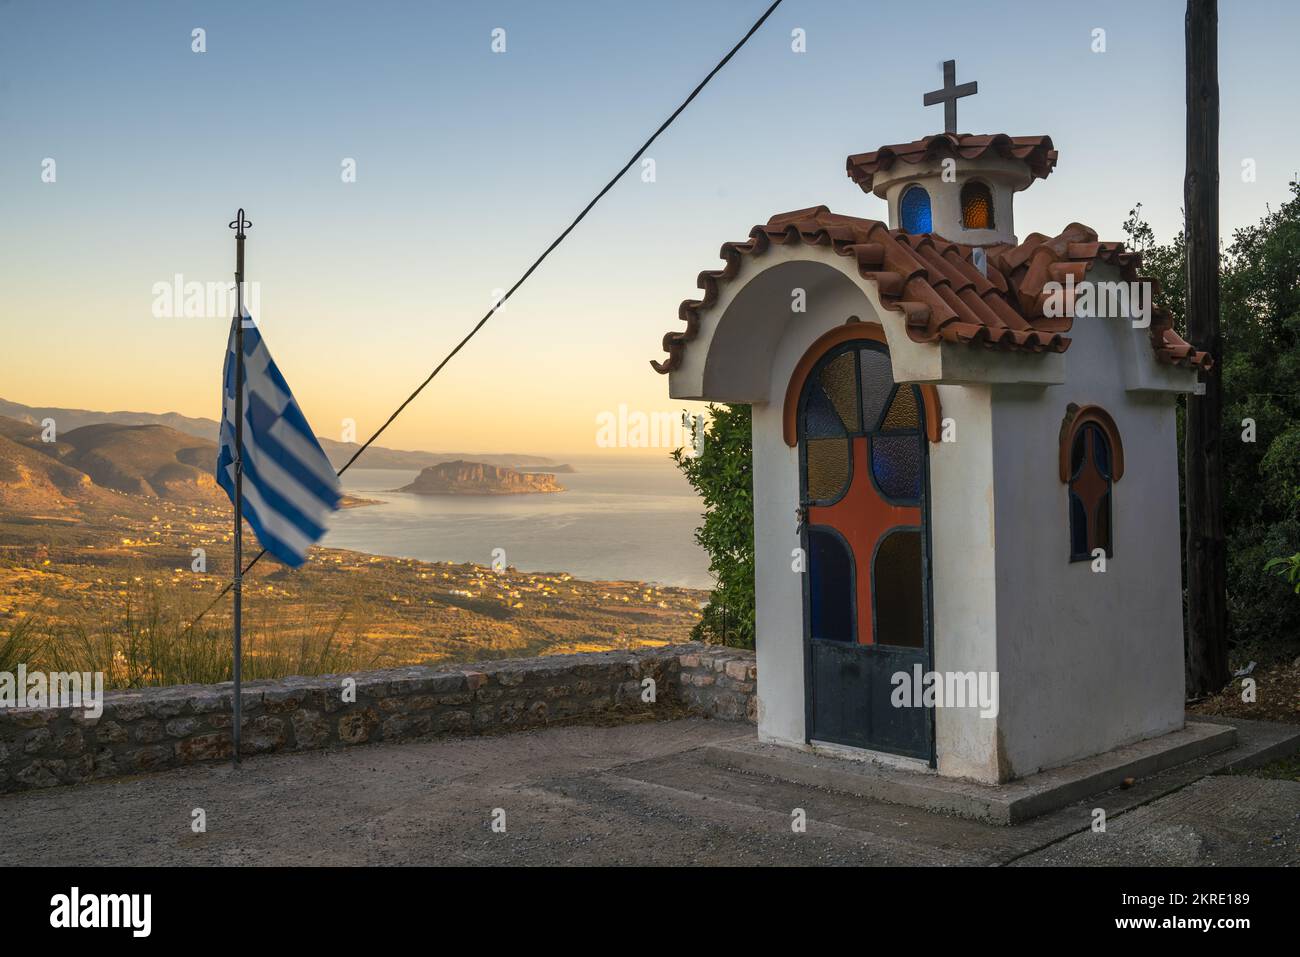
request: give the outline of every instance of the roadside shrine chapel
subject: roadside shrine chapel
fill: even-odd
[[[924,100],[945,105],[946,132],[848,157],[848,178],[888,204],[888,224],[815,206],[776,215],[720,250],[725,267],[698,275],[703,298],[684,301],[655,368],[667,375],[671,397],[752,405],[759,735],[763,741],[853,754],[995,784],[1182,728],[1184,689],[1175,400],[1212,361],[1177,335],[1168,312],[1152,305],[1155,283],[1139,275],[1140,257],[1076,221],[1054,236],[1014,234],[1014,195],[1051,174],[1059,157],[1049,137],[956,133],[956,98],[975,92],[975,83],[956,86],[951,60],[945,64],[945,87]],[[895,707],[890,697],[903,679],[934,673],[996,677],[998,707]]]

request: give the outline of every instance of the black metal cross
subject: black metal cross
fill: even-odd
[[[945,132],[957,133],[956,116],[956,100],[961,97],[972,95],[978,92],[978,84],[974,81],[959,85],[955,84],[955,60],[943,61],[943,77],[944,85],[942,89],[926,93],[923,97],[923,105],[927,106],[944,103]]]

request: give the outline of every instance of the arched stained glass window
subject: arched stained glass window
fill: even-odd
[[[994,229],[993,202],[991,192],[987,185],[978,181],[969,181],[962,187],[961,196],[963,227],[967,229]]]
[[[931,671],[930,570],[927,422],[939,412],[929,387],[895,382],[884,334],[871,327],[847,324],[844,332],[814,343],[792,373],[782,425],[795,434],[801,471],[796,529],[801,545],[802,594],[807,738],[925,758],[931,754],[932,708],[891,708],[890,695],[897,674]]]
[[[914,185],[907,188],[901,197],[899,206],[901,227],[904,232],[912,234],[930,233],[932,229],[931,201],[928,193],[922,186]]]
[[[1123,477],[1124,455],[1118,430],[1112,417],[1102,408],[1094,405],[1078,406],[1071,402],[1062,423],[1060,438],[1060,478],[1067,486],[1070,550],[1070,561],[1092,560],[1094,551],[1101,548],[1108,558],[1113,556],[1113,485]]]
[[[802,409],[802,432],[806,444],[805,475],[808,498],[817,502],[832,502],[839,499],[851,477],[851,440],[854,435],[864,435],[869,441],[871,473],[881,494],[891,501],[910,504],[919,498],[923,473],[923,428],[920,397],[916,385],[894,385],[887,352],[869,347],[841,351],[808,380]]]
[[[810,635],[820,640],[920,648],[924,646],[923,514],[926,478],[925,409],[918,385],[894,383],[888,351],[881,344],[857,341],[843,345],[818,362],[804,384],[799,414],[803,472],[802,497],[808,554]]]
[[[1095,549],[1103,549],[1107,557],[1112,557],[1111,524],[1112,477],[1110,469],[1110,450],[1108,438],[1096,423],[1085,423],[1075,434],[1071,449],[1071,477],[1069,482],[1071,561],[1090,560]]]

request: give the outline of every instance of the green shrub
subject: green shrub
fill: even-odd
[[[754,590],[754,548],[751,417],[749,405],[718,406],[710,404],[707,427],[696,421],[692,438],[698,454],[689,456],[684,449],[673,450],[673,459],[702,498],[705,508],[703,522],[694,537],[710,556],[710,570],[716,581],[702,618],[693,631],[693,638],[743,648],[753,648],[755,631]]]
[[[1265,571],[1267,560],[1294,553],[1300,542],[1300,302],[1300,185],[1291,183],[1292,199],[1266,214],[1258,224],[1236,230],[1221,259],[1220,316],[1224,355],[1216,357],[1222,373],[1224,408],[1221,438],[1224,467],[1223,517],[1227,549],[1227,581],[1230,641],[1237,645],[1292,646],[1300,634],[1300,604],[1285,580]],[[1150,227],[1142,220],[1140,205],[1125,224],[1131,246],[1144,253],[1143,272],[1161,281],[1163,303],[1173,311],[1179,328],[1184,328],[1185,243],[1182,232],[1166,244],[1158,244]],[[1244,441],[1248,418],[1254,422],[1255,442]],[[1184,463],[1180,455],[1180,483]]]
[[[1265,571],[1272,571],[1292,586],[1295,593],[1300,595],[1300,552],[1289,556],[1273,558],[1266,562],[1264,566]]]

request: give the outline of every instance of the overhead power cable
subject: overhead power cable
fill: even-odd
[[[696,98],[710,82],[745,45],[784,0],[774,0],[743,36],[708,73],[673,112],[658,127],[552,242],[545,249],[418,386],[353,454],[337,472],[340,477],[423,391],[451,360],[455,357],[566,238],[658,138]],[[209,604],[187,625],[187,631],[196,624],[233,588],[233,582],[227,584]],[[267,552],[263,548],[243,569],[245,576]]]

